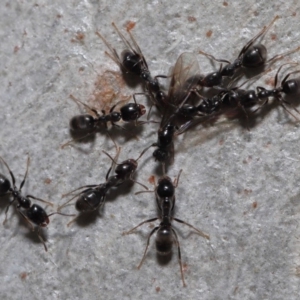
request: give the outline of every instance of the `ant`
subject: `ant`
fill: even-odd
[[[127,30],[131,40],[132,44],[127,40],[114,23],[112,25],[120,37],[127,48],[127,49],[122,52],[120,57],[117,52],[98,31],[96,34],[101,38],[112,54],[105,52],[109,57],[119,65],[120,69],[128,73],[132,73],[140,77],[147,85],[147,87],[151,94],[154,94],[155,103],[163,107],[165,101],[166,95],[161,89],[158,82],[157,78],[166,78],[167,76],[160,75],[153,78],[149,70],[148,65],[143,54],[141,50],[130,31],[131,30]]]
[[[280,16],[275,16],[271,23],[263,28],[260,32],[245,45],[240,52],[237,59],[232,63],[226,60],[222,59],[218,59],[211,55],[203,51],[199,51],[199,53],[204,55],[209,58],[218,62],[225,63],[227,64],[223,67],[221,65],[219,70],[208,74],[199,79],[199,84],[206,87],[220,86],[222,83],[222,77],[232,77],[236,72],[238,70],[243,67],[246,68],[257,68],[278,60],[279,60],[288,55],[299,50],[300,47],[297,48],[282,54],[276,55],[272,59],[267,60],[267,50],[265,46],[261,44],[254,44],[261,36],[265,34],[279,17]]]
[[[277,71],[274,80],[274,89],[268,90],[266,88],[259,86],[254,90],[248,90],[240,89],[240,87],[230,89],[227,93],[225,100],[231,104],[235,103],[234,104],[240,107],[245,111],[245,107],[251,107],[257,104],[262,101],[265,101],[259,106],[261,107],[266,104],[267,104],[269,97],[274,97],[284,109],[296,119],[298,118],[295,116],[287,109],[286,105],[292,105],[282,97],[282,93],[286,95],[294,95],[300,93],[300,78],[293,79],[287,80],[292,75],[300,72],[299,70],[294,71],[289,73],[285,76],[281,82],[281,86],[277,87],[278,79],[279,74],[282,68],[287,65],[298,65],[298,63],[286,63],[281,65]],[[293,108],[299,113],[299,112],[294,106]]]
[[[82,213],[94,211],[100,208],[104,205],[108,191],[112,188],[117,187],[124,183],[127,179],[142,186],[146,189],[148,189],[146,186],[134,180],[133,176],[138,166],[138,161],[148,149],[149,147],[142,151],[142,152],[137,159],[128,159],[120,163],[117,163],[116,160],[119,155],[121,148],[116,146],[115,143],[117,154],[114,158],[104,150],[102,152],[108,156],[112,160],[112,164],[107,173],[105,178],[106,182],[96,185],[88,185],[80,187],[62,196],[63,197],[73,193],[78,190],[85,189],[78,194],[77,194],[57,209],[60,210],[64,207],[75,198],[78,197],[76,201],[75,206],[76,210]],[[116,165],[114,171],[116,175],[109,176],[112,169]],[[77,216],[66,225],[68,226],[75,221],[79,217]]]
[[[43,238],[40,233],[40,227],[46,227],[49,223],[49,217],[55,214],[58,214],[68,216],[73,216],[69,215],[63,214],[59,212],[55,212],[48,214],[46,212],[42,207],[36,204],[32,204],[30,199],[37,200],[52,206],[54,205],[52,203],[30,195],[22,196],[21,191],[25,183],[29,167],[30,159],[28,156],[26,171],[23,179],[20,185],[19,190],[16,186],[15,176],[4,159],[0,155],[0,159],[5,166],[8,170],[10,174],[12,183],[7,179],[4,175],[0,174],[0,195],[4,195],[8,193],[12,193],[13,199],[9,203],[5,211],[5,219],[3,222],[4,225],[7,220],[7,215],[9,208],[15,201],[19,204],[16,205],[17,210],[20,214],[31,227],[34,232],[34,225],[38,226],[37,227],[37,234],[40,240],[43,244],[46,252],[47,251],[47,247]]]
[[[184,278],[181,257],[181,253],[180,246],[177,234],[171,223],[174,220],[179,223],[184,224],[195,230],[198,234],[207,239],[210,239],[209,235],[204,233],[190,224],[186,222],[176,218],[172,216],[174,211],[175,203],[175,190],[178,185],[180,175],[182,171],[181,169],[179,172],[173,183],[169,176],[165,175],[159,179],[155,189],[155,193],[157,206],[160,213],[159,217],[152,218],[144,221],[127,232],[123,232],[123,235],[127,235],[132,233],[139,227],[146,223],[155,221],[159,219],[161,220],[160,224],[153,229],[148,236],[147,243],[142,259],[139,264],[137,268],[140,269],[145,259],[149,244],[151,236],[156,232],[156,250],[159,255],[165,256],[170,254],[172,250],[172,246],[174,242],[177,246],[178,252],[178,259],[180,267],[181,277],[184,288],[186,285]],[[142,191],[135,194],[143,193],[148,191]]]
[[[197,83],[197,78],[199,71],[199,65],[193,53],[184,52],[180,55],[175,64],[167,97],[166,98],[166,104],[158,133],[158,137],[157,142],[151,145],[158,148],[152,153],[155,159],[163,164],[163,173],[165,173],[165,162],[169,159],[172,165],[174,158],[174,150],[173,137],[179,134],[181,125],[176,118],[187,100],[193,92],[198,94]]]
[[[109,121],[112,125],[125,130],[125,128],[116,124],[118,122],[121,120],[125,122],[134,122],[140,125],[146,122],[138,122],[137,120],[146,113],[145,106],[137,103],[134,95],[133,94],[134,103],[128,103],[120,108],[120,112],[114,111],[116,107],[121,101],[114,105],[110,110],[108,114],[102,109],[102,115],[99,114],[97,110],[90,107],[86,104],[77,99],[72,95],[69,97],[76,102],[82,104],[86,108],[92,111],[97,117],[95,117],[89,114],[83,114],[72,117],[70,121],[70,126],[71,130],[75,133],[88,133],[83,138],[95,133],[98,127],[102,125],[106,129],[108,128],[107,124]],[[62,148],[70,144],[73,140],[62,145]]]

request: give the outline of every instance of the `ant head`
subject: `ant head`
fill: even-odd
[[[0,174],[0,196],[6,194],[11,188],[11,184],[10,182],[4,175]]]

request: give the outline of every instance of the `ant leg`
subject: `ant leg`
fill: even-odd
[[[17,206],[17,209],[20,214],[31,227],[31,230],[34,231],[34,227],[32,223],[28,218],[21,210],[19,206]]]
[[[174,229],[172,228],[171,228],[173,233],[175,237],[176,242],[178,250],[178,259],[180,267],[182,282],[183,282],[183,286],[186,287],[186,284],[184,279],[183,270],[181,258],[181,253],[179,241],[176,233]]]
[[[79,214],[69,222],[67,223],[67,227],[69,227],[79,216]]]
[[[142,222],[130,230],[126,232],[123,232],[122,235],[126,235],[130,234],[134,231],[139,227],[146,223],[152,222],[158,220],[157,216],[156,218],[149,219],[147,220]]]
[[[178,222],[186,225],[193,229],[200,235],[205,238],[209,240],[210,239],[209,235],[208,235],[204,233],[200,230],[188,223],[182,220],[175,218],[173,218],[174,220]]]
[[[1,160],[8,170],[10,174],[12,181],[14,187],[15,185],[15,178],[12,171],[10,169],[8,165],[4,159],[0,156],[0,160]]]
[[[268,31],[277,19],[279,19],[279,17],[277,14],[274,19],[273,19],[269,25],[263,27],[263,29],[247,43],[242,49],[238,56],[240,58],[248,49],[251,46],[256,42],[256,40]]]
[[[3,222],[3,226],[6,222],[7,220],[7,215],[9,208],[15,200],[14,198],[13,200],[11,200],[9,204],[6,208],[5,213],[5,218]]]
[[[66,194],[62,195],[62,197],[64,197],[72,193],[77,190],[81,189],[82,188],[89,187],[88,189],[84,190],[79,193],[78,193],[75,195],[70,199],[66,202],[60,206],[58,207],[58,211],[59,211],[74,199],[80,195],[90,190],[92,190],[90,189],[98,186],[96,185],[89,185],[91,186],[87,186],[81,187],[77,189]]]
[[[28,198],[34,199],[47,204],[51,206],[54,206],[54,204],[52,203],[39,198],[37,198],[31,195],[26,195],[27,199]]]
[[[102,40],[108,48],[111,51],[112,55],[105,51],[106,56],[107,55],[114,61],[119,65],[120,69],[123,69],[122,63],[120,58],[116,51],[107,41],[99,32],[96,32],[96,33]]]
[[[69,97],[78,104],[79,103],[89,110],[93,112],[97,117],[101,117],[100,116],[97,110],[80,101],[80,100],[76,98],[71,94],[70,93]]]
[[[177,188],[179,181],[180,176],[182,172],[182,169],[181,169],[178,174],[176,178],[174,180],[173,184],[175,188]]]
[[[152,190],[147,190],[145,191],[139,191],[134,194],[136,195],[144,193],[151,193],[156,191]]]
[[[278,96],[274,98],[277,99],[282,107],[283,107],[283,109],[296,119],[298,121],[300,120],[291,112],[290,112],[284,104],[287,104],[292,106],[289,102],[284,100],[281,96]],[[293,108],[298,114],[299,112],[296,107],[293,106]]]
[[[137,267],[137,269],[140,269],[144,261],[146,256],[147,250],[149,246],[151,236],[158,230],[160,226],[158,226],[154,228],[149,235],[147,240],[147,244],[145,250],[141,261]]]
[[[95,128],[92,132],[88,133],[82,137],[74,139],[71,140],[60,146],[61,148],[62,149],[63,149],[67,146],[72,144],[72,142],[81,140],[88,137],[89,136],[90,136],[96,133],[96,129]]]
[[[272,58],[267,61],[266,63],[268,63],[272,62],[272,64],[278,60],[279,60],[291,54],[300,50],[300,46],[298,46],[298,47],[294,49],[281,54],[276,55]]]
[[[40,232],[40,226],[38,226],[37,233],[38,236],[40,240],[43,244],[46,252],[47,252],[47,247],[44,240],[41,235]]]
[[[205,52],[200,50],[199,53],[200,54],[201,54],[209,58],[210,59],[218,62],[230,64],[230,62],[226,60],[222,59],[218,59],[214,57],[215,56],[209,54]]]
[[[298,71],[294,71],[287,74],[282,81],[281,84],[282,85],[286,82],[290,75],[296,74],[300,72],[300,70],[296,70]]]
[[[27,162],[26,171],[23,179],[20,185],[19,190],[21,190],[26,180],[27,174],[28,174],[28,170],[30,162],[30,158],[28,155]]]

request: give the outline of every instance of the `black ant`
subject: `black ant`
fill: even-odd
[[[141,50],[130,31],[131,30],[127,30],[131,40],[132,44],[127,40],[114,23],[112,25],[120,37],[127,48],[121,54],[121,59],[117,52],[106,40],[99,32],[95,33],[101,38],[112,54],[105,52],[107,55],[119,65],[120,69],[126,72],[132,73],[140,77],[147,85],[149,91],[154,94],[155,103],[163,107],[165,101],[166,95],[161,89],[158,82],[157,77],[166,78],[166,76],[159,75],[161,76],[152,77],[148,67],[147,63],[143,54]]]
[[[284,109],[296,119],[297,119],[287,108],[285,104],[289,105],[291,104],[282,97],[282,93],[286,95],[294,95],[300,93],[300,78],[293,79],[287,80],[292,75],[300,72],[299,70],[291,72],[286,75],[281,82],[281,86],[277,87],[278,80],[278,76],[282,68],[286,65],[298,65],[298,63],[287,63],[282,65],[281,65],[276,73],[274,80],[274,89],[268,90],[266,88],[259,86],[254,90],[245,90],[240,88],[241,87],[232,88],[226,92],[226,95],[223,102],[236,105],[244,110],[248,107],[252,107],[262,102],[260,106],[261,107],[266,104],[267,104],[269,97],[274,97]],[[299,113],[299,112],[294,106],[293,108]]]
[[[173,138],[179,131],[181,125],[176,118],[187,100],[194,91],[198,95],[197,82],[197,76],[199,73],[199,66],[194,54],[186,52],[181,54],[177,60],[173,71],[170,85],[167,97],[166,98],[164,112],[160,125],[157,142],[151,145],[158,148],[152,153],[155,159],[163,164],[163,173],[165,173],[165,162],[169,159],[172,165],[174,158],[174,149]]]
[[[226,60],[222,59],[218,59],[211,55],[200,50],[199,53],[204,55],[211,59],[223,63],[227,63],[223,68],[221,64],[219,71],[210,73],[207,75],[198,80],[200,85],[207,87],[220,86],[222,83],[222,77],[231,77],[235,74],[237,70],[243,67],[246,68],[257,68],[276,61],[281,59],[286,56],[300,49],[300,47],[297,48],[282,54],[277,55],[267,61],[267,51],[265,46],[261,44],[254,44],[261,36],[265,34],[279,17],[280,16],[276,16],[269,25],[264,27],[261,31],[244,46],[240,52],[237,59],[232,63]]]
[[[140,125],[146,122],[138,122],[137,120],[146,113],[145,106],[137,103],[135,99],[135,95],[133,95],[134,103],[128,103],[122,106],[119,112],[115,111],[114,110],[119,103],[119,102],[111,108],[108,114],[102,109],[102,115],[99,114],[97,110],[90,107],[86,104],[77,99],[72,95],[69,97],[76,102],[82,104],[86,108],[92,111],[96,116],[93,116],[89,114],[83,114],[72,117],[70,121],[70,126],[71,130],[75,133],[88,133],[83,137],[86,137],[94,133],[99,127],[104,126],[106,130],[108,127],[107,125],[109,121],[112,125],[125,130],[122,126],[115,124],[121,120],[125,122],[134,122]],[[73,140],[62,145],[62,148],[70,144]]]
[[[115,145],[117,150],[116,158],[110,157],[112,156],[103,150],[103,153],[107,155],[112,161],[112,164],[107,173],[105,178],[106,182],[96,185],[89,185],[83,186],[72,191],[62,196],[63,197],[73,193],[81,189],[85,189],[78,194],[77,194],[57,209],[60,210],[64,207],[75,198],[78,197],[75,204],[75,207],[79,213],[82,213],[94,211],[100,208],[104,205],[108,191],[112,188],[117,187],[124,183],[127,179],[142,186],[146,189],[148,189],[146,186],[140,183],[133,179],[133,176],[138,166],[138,161],[148,149],[149,147],[142,151],[142,152],[137,159],[128,159],[120,163],[117,163],[116,160],[120,152],[121,148]],[[114,166],[116,164],[114,171],[116,175],[109,176],[110,173]],[[67,224],[68,226],[78,218],[78,216]]]
[[[52,203],[30,195],[23,196],[21,193],[23,187],[28,173],[30,159],[28,156],[27,163],[26,172],[22,181],[18,190],[18,187],[17,189],[14,175],[10,169],[8,165],[1,156],[0,159],[9,171],[11,177],[12,183],[7,179],[4,175],[0,174],[0,195],[4,195],[8,193],[12,193],[13,199],[9,203],[5,211],[5,219],[3,222],[4,225],[7,220],[7,214],[10,207],[16,200],[18,204],[16,206],[17,210],[20,214],[31,227],[34,232],[34,225],[38,226],[37,227],[37,234],[40,240],[43,244],[46,252],[47,251],[47,247],[43,238],[40,233],[40,227],[46,227],[49,223],[49,217],[55,214],[58,214],[67,216],[71,216],[73,215],[68,215],[57,212],[55,212],[48,214],[46,212],[42,207],[36,204],[32,204],[30,199],[37,200],[52,206],[54,205]]]
[[[209,235],[204,233],[190,224],[186,222],[176,218],[172,216],[174,211],[175,203],[175,190],[178,185],[180,175],[182,171],[181,169],[178,175],[174,182],[166,175],[160,178],[157,185],[155,189],[156,202],[160,213],[159,217],[149,219],[141,223],[130,230],[122,234],[127,235],[132,233],[139,227],[146,223],[155,221],[161,218],[161,223],[152,230],[148,236],[147,243],[142,259],[137,268],[140,269],[145,259],[149,244],[151,236],[156,232],[156,250],[159,255],[165,256],[170,254],[172,250],[172,246],[174,242],[177,246],[178,250],[178,259],[180,267],[181,277],[184,286],[186,286],[184,278],[181,257],[181,253],[179,241],[176,232],[171,223],[174,220],[179,223],[184,224],[195,230],[198,234],[207,239],[210,239]],[[144,192],[144,191],[136,193],[136,194]]]

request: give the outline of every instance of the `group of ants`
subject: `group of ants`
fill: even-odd
[[[143,256],[138,268],[141,267],[146,256],[151,236],[156,233],[156,249],[158,254],[163,256],[171,254],[173,242],[178,248],[178,258],[183,286],[186,286],[183,271],[180,246],[177,235],[171,221],[175,221],[186,225],[208,240],[209,236],[190,224],[173,216],[175,204],[175,190],[178,184],[181,170],[173,182],[166,174],[166,167],[174,162],[174,138],[203,121],[221,114],[229,109],[240,109],[247,118],[249,113],[254,114],[262,107],[267,104],[270,96],[288,112],[292,114],[287,107],[291,106],[298,112],[284,97],[300,93],[300,78],[288,79],[292,75],[300,72],[296,70],[287,74],[277,87],[279,74],[285,65],[294,66],[298,64],[289,62],[282,64],[278,69],[275,76],[273,90],[258,86],[255,91],[241,88],[248,80],[238,87],[233,85],[243,75],[245,70],[264,70],[258,74],[269,72],[266,68],[270,66],[275,62],[300,49],[299,47],[285,53],[277,55],[267,61],[267,48],[257,41],[265,34],[279,17],[277,15],[270,24],[266,26],[244,46],[233,63],[222,59],[218,59],[206,52],[199,52],[210,59],[221,63],[219,70],[205,75],[200,74],[197,60],[194,54],[186,52],[180,55],[170,76],[152,76],[145,59],[140,48],[129,30],[127,31],[130,39],[126,39],[113,22],[112,25],[127,48],[119,55],[116,51],[99,32],[95,32],[103,41],[111,52],[106,52],[119,66],[122,72],[136,75],[143,81],[145,88],[144,95],[150,98],[152,105],[156,107],[161,118],[160,124],[157,134],[157,141],[144,149],[137,159],[128,159],[120,163],[116,161],[121,150],[114,141],[116,152],[115,158],[103,151],[112,161],[104,183],[83,186],[65,195],[73,194],[72,198],[59,207],[57,211],[49,214],[39,205],[31,203],[31,199],[37,200],[52,206],[52,203],[30,195],[23,196],[21,192],[27,176],[30,159],[28,157],[26,172],[18,189],[15,177],[8,165],[1,156],[0,159],[10,173],[11,181],[0,173],[0,196],[11,194],[10,201],[5,211],[5,223],[7,219],[7,214],[10,206],[15,202],[17,210],[32,228],[37,228],[37,234],[47,252],[47,247],[40,231],[42,227],[46,227],[49,223],[49,217],[55,214],[74,216],[59,211],[76,198],[75,207],[79,214],[98,210],[104,205],[107,194],[111,189],[120,187],[125,181],[131,181],[139,184],[147,190],[138,193],[149,192],[148,188],[133,178],[138,166],[138,161],[151,146],[156,148],[153,153],[154,160],[162,164],[163,175],[155,185],[155,196],[159,215],[143,222],[123,234],[131,234],[142,225],[160,219],[160,224],[152,229],[148,237]],[[145,107],[136,101],[136,96],[142,93],[132,95],[135,103],[128,103],[122,106],[119,111],[115,111],[117,104],[112,107],[108,114],[104,111],[99,112],[80,101],[71,95],[72,99],[93,113],[77,115],[71,119],[70,124],[71,131],[84,137],[95,133],[100,127],[108,129],[108,123],[120,129],[127,129],[115,123],[120,121],[131,122],[138,126],[155,121],[138,121],[146,112]],[[203,87],[208,88],[214,88],[216,92],[212,97],[205,97],[199,93]],[[158,78],[170,78],[170,85],[167,94],[162,88]],[[71,144],[73,140],[62,146]],[[114,175],[110,175],[113,170]],[[78,215],[69,224],[76,219]]]

